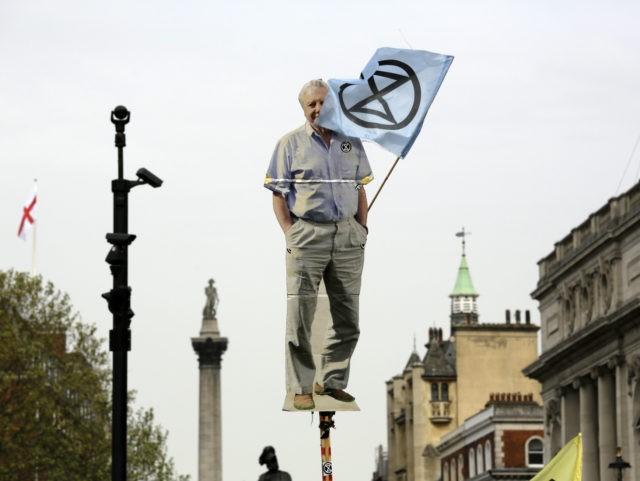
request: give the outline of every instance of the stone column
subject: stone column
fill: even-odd
[[[577,389],[579,388],[579,383],[575,381],[572,385],[566,386],[563,390],[563,394],[561,398],[561,410],[562,432],[562,446],[563,446],[576,436],[580,431],[580,422],[579,418],[580,408],[580,403]],[[557,453],[551,453],[552,458]]]
[[[544,461],[546,465],[553,457],[553,453],[557,453],[563,446],[562,427],[563,418],[561,412],[564,393],[562,389],[558,388],[551,393],[549,393],[545,396],[548,400],[545,404],[545,426]]]
[[[580,431],[582,432],[583,448],[583,481],[599,481],[599,475],[598,441],[597,436],[597,406],[596,395],[594,383],[590,376],[586,376],[580,379],[580,388],[579,392],[580,402]]]
[[[202,327],[199,336],[191,339],[193,348],[198,356],[200,374],[199,397],[199,481],[222,481],[222,450],[221,427],[221,394],[220,375],[222,354],[227,350],[228,339],[220,336],[216,316],[217,294],[213,284],[213,280],[209,280],[209,287],[205,289],[208,299],[203,314]]]
[[[640,478],[640,452],[635,441],[636,432],[635,426],[637,421],[634,416],[634,411],[633,406],[634,400],[640,399],[640,387],[638,377],[640,373],[640,365],[638,356],[626,359],[622,358],[620,363],[616,367],[616,399],[618,438],[617,443],[622,449],[624,459],[631,464],[631,468],[626,470],[625,469],[624,480],[636,480]]]
[[[608,367],[603,366],[598,372],[597,384],[598,406],[598,436],[600,471],[600,481],[616,481],[614,470],[608,468],[608,464],[615,458],[616,444],[616,404],[614,372]]]

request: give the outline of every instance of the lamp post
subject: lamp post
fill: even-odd
[[[137,170],[138,180],[132,181],[123,178],[123,149],[126,145],[125,126],[130,121],[130,112],[123,106],[118,106],[111,113],[111,121],[116,126],[115,145],[118,150],[118,177],[112,181],[112,191],[114,195],[113,213],[113,232],[106,235],[106,239],[112,246],[106,258],[113,278],[113,288],[101,296],[107,300],[109,310],[113,316],[113,328],[109,333],[109,348],[113,355],[112,406],[112,481],[126,481],[127,423],[127,354],[131,347],[131,338],[130,323],[134,313],[131,309],[131,289],[128,285],[128,246],[135,240],[136,236],[128,233],[128,194],[132,187],[143,184],[148,184],[155,188],[162,184],[162,180],[144,168]]]
[[[617,447],[616,454],[616,458],[614,462],[610,463],[608,467],[611,469],[617,469],[617,481],[623,481],[623,470],[631,467],[630,463],[623,460],[622,455],[622,451],[621,447]]]

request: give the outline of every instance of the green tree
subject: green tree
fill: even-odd
[[[31,480],[37,472],[39,478],[48,481],[103,481],[110,478],[111,432],[110,380],[109,357],[103,346],[103,342],[96,337],[95,327],[84,324],[73,310],[68,296],[55,289],[52,283],[43,283],[42,278],[12,271],[0,271],[0,480]],[[153,410],[130,410],[128,421],[129,432],[128,481],[184,481],[189,478],[174,474],[173,460],[168,457],[166,447],[167,433],[154,424]]]
[[[128,416],[128,437],[129,445],[128,452],[127,479],[143,481],[167,481],[176,479],[174,472],[174,464],[172,459],[168,457],[166,444],[168,433],[159,426],[154,423],[154,413],[152,409],[139,409],[135,411],[129,409]],[[179,475],[177,481],[189,481],[189,476]]]

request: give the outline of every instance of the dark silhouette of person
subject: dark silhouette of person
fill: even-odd
[[[268,471],[260,475],[258,481],[292,481],[290,476],[287,472],[281,471],[280,472],[275,450],[272,446],[266,446],[263,450],[259,458],[259,464],[267,466]]]

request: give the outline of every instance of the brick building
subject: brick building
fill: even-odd
[[[483,481],[495,480],[514,481],[531,479],[543,466],[543,407],[534,402],[531,394],[523,395],[519,393],[500,393],[491,395],[485,408],[466,420],[458,427],[442,437],[437,449],[440,454],[441,477],[442,481],[462,481],[466,480]]]

